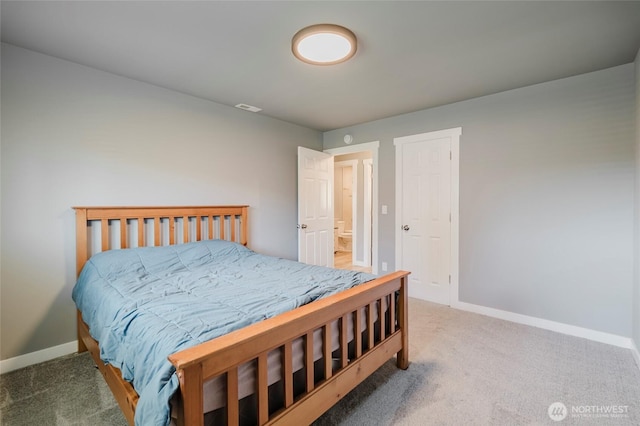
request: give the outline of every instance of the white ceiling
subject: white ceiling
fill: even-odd
[[[633,62],[640,46],[640,1],[624,2],[535,1],[492,2],[376,1],[231,1],[169,2],[1,1],[1,37],[4,42],[231,106],[242,102],[262,108],[261,114],[324,131]],[[317,23],[333,23],[349,27],[360,40],[357,55],[346,63],[326,68],[300,63],[290,52],[290,39],[300,28]]]

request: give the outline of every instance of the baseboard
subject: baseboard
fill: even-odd
[[[67,343],[30,353],[0,361],[0,374],[6,373],[12,371],[25,367],[77,352],[78,345],[76,340]]]
[[[531,326],[583,338],[624,348],[630,349],[637,365],[640,370],[640,351],[632,339],[616,335],[542,319],[464,302],[458,302],[450,306],[454,308]],[[12,371],[62,356],[77,352],[77,341],[72,341],[64,344],[0,361],[0,374]]]
[[[631,349],[635,346],[631,338],[566,324],[529,316],[464,302],[458,302],[451,305],[451,307],[513,322],[536,327],[569,335],[624,348]],[[634,355],[639,363],[637,348]]]

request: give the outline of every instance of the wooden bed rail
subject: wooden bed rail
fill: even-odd
[[[144,207],[74,207],[76,214],[76,230],[77,274],[79,275],[86,261],[93,254],[89,247],[91,232],[91,223],[100,222],[100,245],[101,251],[117,248],[153,246],[163,245],[163,238],[169,246],[181,242],[199,241],[203,239],[224,239],[247,245],[248,240],[247,205],[234,206]],[[117,221],[119,225],[119,245],[114,247],[112,224]],[[179,229],[175,226],[182,221],[182,241],[176,241]],[[148,222],[153,222],[153,230],[146,232]],[[137,228],[137,232],[133,235],[133,228]],[[169,228],[166,232],[164,224]]]
[[[407,303],[407,272],[399,271],[244,328],[172,355],[168,358],[176,368],[180,382],[180,393],[185,396],[180,404],[179,425],[203,425],[203,383],[210,378],[226,375],[227,387],[227,425],[238,425],[238,367],[249,361],[256,361],[257,424],[309,424],[330,407],[396,353],[398,368],[408,368]],[[281,349],[283,367],[284,403],[281,410],[270,414],[267,375],[267,353]],[[298,397],[293,391],[292,342],[301,336],[305,342],[305,373],[306,391]],[[314,380],[313,334],[316,329],[322,329],[324,379],[316,384]],[[331,346],[331,323],[339,319],[340,348],[339,367],[334,367]],[[347,315],[353,315],[355,352],[349,355],[347,337]],[[366,317],[367,331],[363,342],[361,325],[362,315]],[[383,313],[383,303],[388,305],[387,312],[379,316],[374,324],[374,312]],[[306,400],[313,405],[313,409],[305,408]]]

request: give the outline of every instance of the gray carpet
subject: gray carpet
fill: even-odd
[[[640,372],[628,350],[411,299],[410,304],[410,367],[405,372],[397,369],[391,360],[319,419],[314,425],[593,425],[640,425]],[[65,357],[0,376],[0,417],[2,425],[93,425],[118,426],[126,423],[101,376],[86,353]],[[567,417],[558,423],[548,415],[549,405],[561,401],[567,408]]]

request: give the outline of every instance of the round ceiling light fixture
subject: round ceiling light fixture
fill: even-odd
[[[292,40],[292,52],[298,59],[304,62],[316,65],[333,65],[346,61],[355,55],[357,48],[357,39],[353,32],[346,28],[338,25],[330,24],[317,24],[302,29],[295,34]]]

